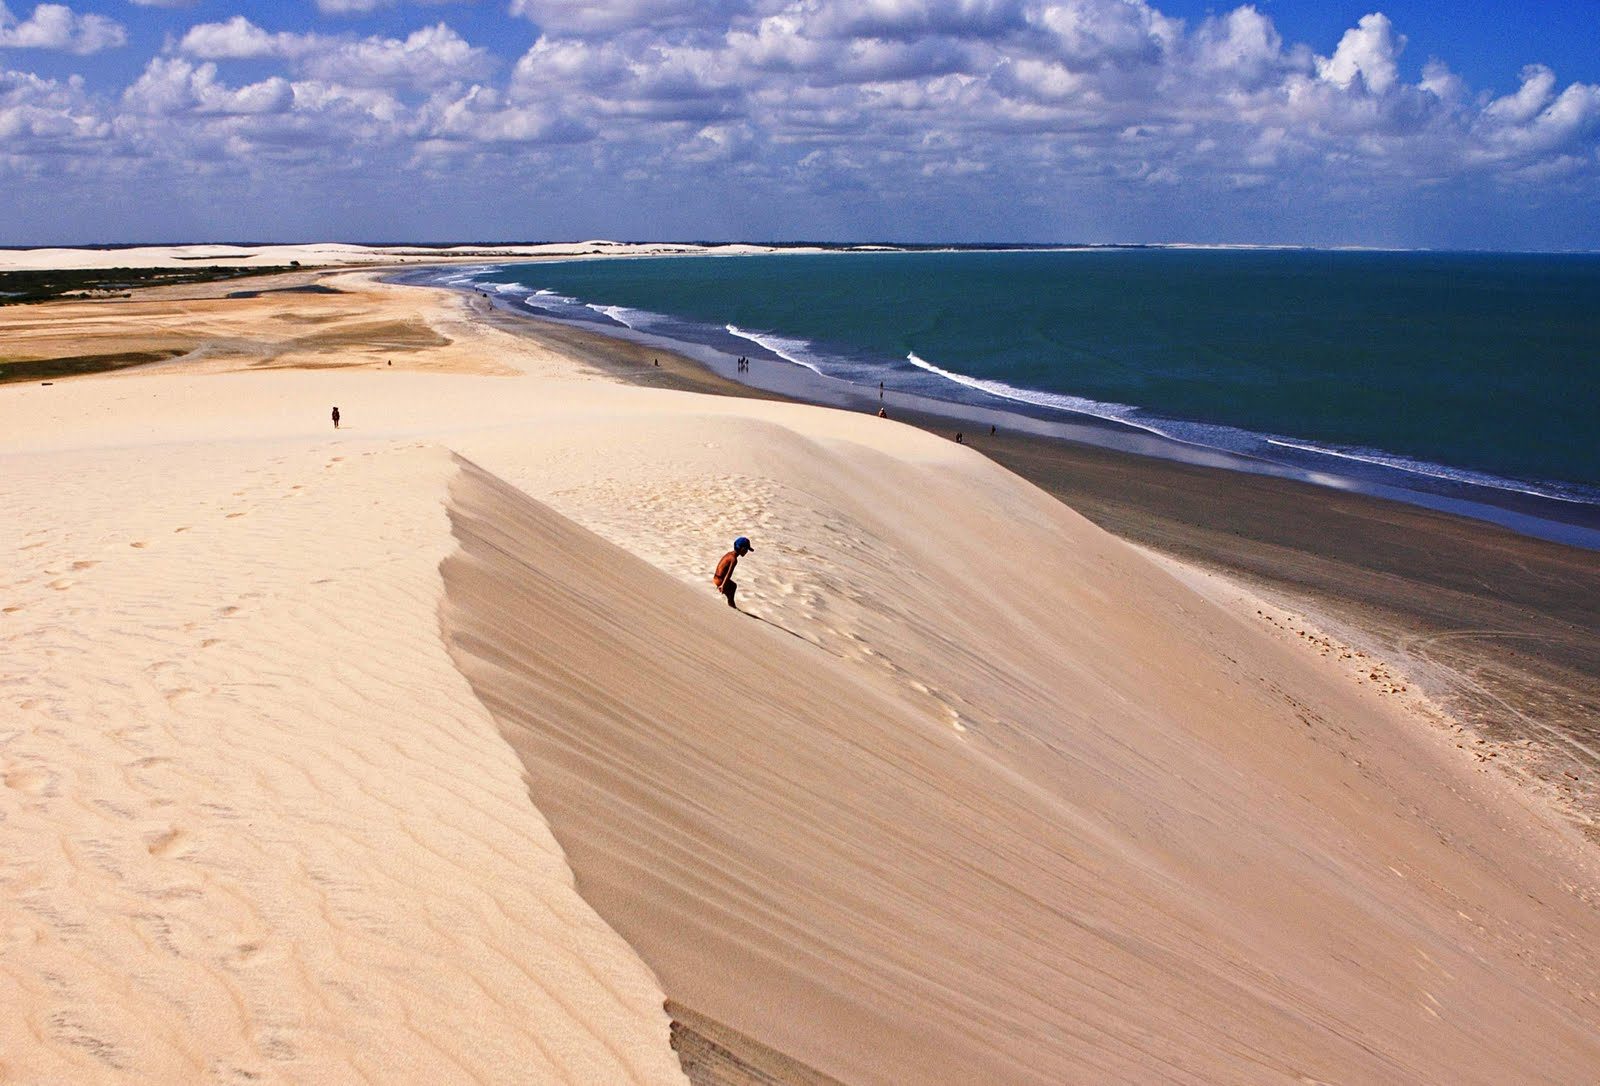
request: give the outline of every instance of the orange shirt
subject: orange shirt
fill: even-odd
[[[729,577],[730,578],[737,564],[738,558],[736,551],[730,551],[718,562],[713,578],[713,584],[720,589]]]

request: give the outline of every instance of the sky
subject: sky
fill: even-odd
[[[1600,5],[1593,0],[1266,0],[1241,6],[1180,0],[87,0],[65,4],[0,0],[0,245],[205,241],[815,240],[820,241],[1237,243],[1505,249],[1600,249]]]

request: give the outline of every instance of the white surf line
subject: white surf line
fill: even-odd
[[[1356,461],[1423,476],[1435,478],[1460,484],[1475,485],[1580,505],[1589,505],[1593,503],[1543,490],[1526,488],[1500,482],[1495,477],[1484,475],[1467,478],[1378,458],[1338,451],[1323,447],[1266,437],[1269,444],[1327,456]]]
[[[1001,399],[1099,418],[1144,431],[1165,440],[1213,451],[1240,455],[1230,450],[1174,436],[1154,427],[1114,413],[1109,408],[1121,408],[1129,411],[1138,410],[1130,405],[1104,403],[1068,395],[1025,390],[998,381],[976,378],[947,370],[918,356],[915,352],[908,352],[907,360],[916,366],[956,383]]]
[[[747,332],[730,323],[724,326],[726,331],[734,336],[754,343],[784,360],[807,369],[824,378],[835,380],[842,380],[826,373],[814,363],[794,353],[810,345],[809,341],[772,335],[768,333]]]

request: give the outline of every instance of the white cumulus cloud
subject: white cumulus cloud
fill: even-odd
[[[197,65],[183,57],[155,58],[124,94],[122,102],[133,110],[150,115],[169,115],[187,113],[219,115],[253,115],[285,112],[293,105],[294,90],[286,79],[276,77],[234,88],[227,87],[218,80],[216,64],[208,62]]]
[[[241,14],[188,27],[127,86],[92,94],[78,82],[8,73],[0,83],[0,173],[125,163],[182,172],[195,163],[248,174],[269,164],[283,176],[367,170],[373,178],[476,176],[512,186],[567,177],[572,199],[584,202],[593,186],[643,184],[690,202],[716,194],[778,208],[801,202],[847,217],[886,207],[914,222],[921,209],[993,205],[996,213],[1051,223],[1080,208],[1159,211],[1180,223],[1190,207],[1234,208],[1235,221],[1254,224],[1265,207],[1293,226],[1308,214],[1363,222],[1378,203],[1402,207],[1448,189],[1517,194],[1530,206],[1550,192],[1593,193],[1600,184],[1600,88],[1531,63],[1515,88],[1475,89],[1439,59],[1409,78],[1400,65],[1407,37],[1381,12],[1365,15],[1333,42],[1288,42],[1266,10],[1250,3],[1198,19],[1178,19],[1147,0],[496,0],[516,43],[510,56],[472,43],[443,21],[396,36],[266,28]],[[24,21],[0,5],[0,46],[89,50],[120,36],[59,5],[41,5]],[[354,14],[378,0],[322,0],[324,12]],[[424,0],[393,0],[413,13]]]
[[[12,14],[4,3],[0,3],[0,48],[53,50],[86,55],[125,45],[127,38],[124,27],[112,19],[96,14],[78,14],[65,5],[47,3],[36,6],[31,16],[24,21]]]
[[[288,62],[297,73],[328,81],[361,86],[397,86],[428,87],[485,77],[494,67],[494,57],[486,50],[469,44],[444,23],[420,29],[403,39],[382,37],[355,38],[308,33],[268,32],[239,15],[224,22],[196,25],[178,43],[178,52],[204,60],[277,58]]]
[[[1396,34],[1389,19],[1380,12],[1363,16],[1356,27],[1346,31],[1332,57],[1318,60],[1318,71],[1322,78],[1346,88],[1359,78],[1365,88],[1373,93],[1382,94],[1393,88],[1399,79],[1397,60],[1406,43],[1405,37]]]
[[[44,152],[56,154],[76,148],[88,151],[110,134],[110,126],[85,92],[81,78],[75,77],[66,81],[44,79],[29,73],[0,70],[0,161],[22,170],[30,168],[29,154]]]

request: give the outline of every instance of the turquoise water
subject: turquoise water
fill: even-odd
[[[548,315],[613,324],[803,366],[842,380],[964,402],[1100,415],[1189,442],[1254,453],[1278,449],[1388,467],[1393,470],[1586,502],[1600,501],[1600,445],[1594,418],[1600,405],[1600,256],[1187,250],[1097,250],[1093,251],[857,253],[561,262],[484,270],[472,280]]]

